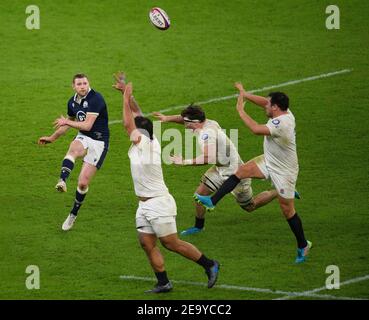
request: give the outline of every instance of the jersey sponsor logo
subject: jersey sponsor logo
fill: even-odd
[[[103,135],[101,132],[94,132],[95,135],[97,139],[102,139]]]
[[[83,108],[87,108],[88,107],[88,103],[89,102],[85,101],[83,103]]]
[[[76,115],[76,118],[79,119],[77,120],[81,122],[85,121],[86,117],[86,113],[82,111],[78,111]]]
[[[277,126],[279,123],[280,125],[280,120],[278,119],[274,119],[273,118],[272,123]]]
[[[206,133],[204,133],[201,137],[202,140],[207,140],[209,137],[210,136]]]

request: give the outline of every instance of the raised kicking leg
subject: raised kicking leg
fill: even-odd
[[[67,190],[66,181],[74,167],[75,161],[78,158],[83,158],[86,154],[86,150],[80,141],[76,140],[75,140],[71,142],[71,143],[68,151],[62,162],[62,166],[59,180],[55,187],[56,190],[60,192],[66,192]]]
[[[215,194],[211,197],[207,196],[203,196],[196,194],[194,196],[196,200],[203,205],[209,210],[214,210],[215,206],[225,195],[229,193],[239,184],[242,179],[249,178],[255,178],[264,179],[265,177],[258,167],[255,161],[250,161],[246,163],[239,166],[235,174],[230,176],[221,186]]]

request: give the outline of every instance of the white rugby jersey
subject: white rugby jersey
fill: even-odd
[[[233,143],[224,132],[216,121],[207,119],[202,129],[197,133],[198,137],[197,139],[203,153],[206,144],[211,145],[215,145],[217,149],[216,162],[216,167],[218,172],[222,175],[229,175],[234,174],[237,169],[239,165],[243,163],[241,157],[240,157],[236,148]]]
[[[267,169],[281,175],[297,175],[299,170],[296,146],[295,123],[295,119],[291,111],[289,109],[287,113],[269,120],[266,125],[269,128],[271,135],[264,137],[264,156]]]
[[[166,187],[163,176],[161,162],[161,146],[154,135],[152,140],[141,133],[141,141],[137,144],[132,144],[128,152],[128,155],[130,159],[131,172],[136,195],[140,197],[155,197],[167,195],[169,194],[168,188]]]

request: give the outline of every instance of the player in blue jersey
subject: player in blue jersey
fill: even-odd
[[[78,129],[78,134],[71,143],[68,151],[62,162],[60,178],[55,188],[60,192],[67,192],[66,181],[74,167],[75,160],[79,158],[83,158],[83,165],[78,180],[76,196],[72,210],[62,225],[62,230],[67,231],[71,229],[77,217],[78,211],[84,200],[90,183],[97,170],[101,167],[107,153],[109,144],[108,112],[106,104],[102,95],[90,88],[89,80],[85,74],[76,74],[73,78],[72,84],[75,94],[69,99],[68,104],[67,118],[62,116],[54,121],[56,131],[52,135],[41,137],[38,142],[41,145],[52,143],[65,133],[70,128]]]

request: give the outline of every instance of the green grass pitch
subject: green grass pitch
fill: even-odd
[[[1,142],[2,146],[0,196],[0,299],[274,299],[286,296],[275,291],[304,292],[325,286],[327,265],[338,265],[342,282],[369,275],[368,134],[369,4],[363,0],[335,1],[340,9],[340,30],[327,30],[325,8],[332,2],[324,0],[292,0],[168,1],[70,1],[37,1],[40,11],[40,30],[28,30],[25,26],[27,1],[2,0],[0,6],[0,34]],[[302,217],[306,235],[315,245],[306,264],[294,266],[295,240],[276,202],[249,215],[241,210],[229,195],[207,218],[205,233],[186,238],[209,256],[217,258],[221,264],[218,286],[210,290],[187,283],[175,283],[174,291],[161,297],[144,295],[143,291],[152,287],[154,281],[122,280],[119,276],[153,277],[153,273],[137,240],[134,219],[137,203],[130,174],[128,155],[129,141],[120,124],[112,124],[110,150],[103,166],[94,179],[75,226],[69,233],[62,232],[61,225],[71,207],[81,162],[76,165],[68,184],[68,194],[57,194],[54,189],[63,157],[74,134],[73,130],[53,144],[41,147],[36,144],[38,137],[53,133],[52,121],[66,111],[66,102],[72,94],[71,77],[78,72],[87,72],[93,88],[102,93],[108,103],[110,121],[121,119],[121,96],[112,89],[112,73],[123,69],[134,86],[134,95],[145,112],[234,94],[233,82],[241,80],[249,90],[349,68],[347,73],[279,88],[289,95],[297,123],[297,141],[300,169],[297,187],[303,198],[296,203],[298,213]],[[206,167],[178,167],[163,165],[165,180],[178,205],[177,227],[179,231],[192,225],[194,220],[193,193]],[[217,120],[225,129],[239,129],[239,150],[243,159],[247,160],[262,153],[262,138],[254,136],[244,127],[235,110],[235,98],[203,105],[208,118]],[[194,263],[163,249],[168,275],[172,280],[207,282],[203,270]],[[338,290],[321,290],[316,294],[369,299],[369,279],[343,286]],[[148,13],[152,6],[161,6],[173,21],[169,30],[161,32],[149,24]],[[25,285],[27,265],[37,265],[40,270],[40,290],[28,290]],[[251,115],[261,123],[266,122],[263,112],[251,105],[246,105]],[[254,181],[253,188],[257,192],[270,186],[266,181]],[[269,289],[265,292],[231,289],[231,285],[246,288]],[[326,299],[302,295],[298,299]],[[163,124],[163,130],[173,126]]]

